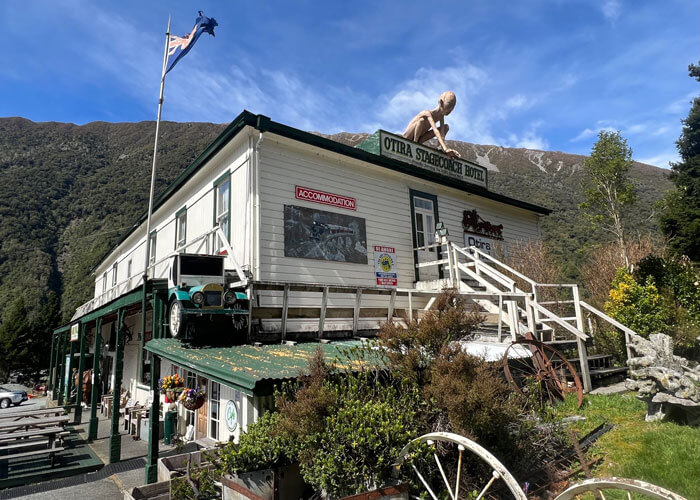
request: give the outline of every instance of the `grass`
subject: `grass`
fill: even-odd
[[[556,407],[554,417],[559,418],[572,415],[580,415],[586,417],[585,421],[575,423],[570,426],[580,437],[605,421],[616,426],[599,439],[588,452],[593,455],[601,455],[605,458],[593,473],[598,477],[608,477],[613,476],[644,480],[675,492],[690,500],[700,500],[700,427],[691,427],[668,422],[645,422],[646,404],[638,400],[634,394],[612,395],[587,395],[581,409],[577,409],[574,400],[570,399]]]

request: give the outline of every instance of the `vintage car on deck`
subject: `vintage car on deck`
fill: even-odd
[[[226,287],[226,275],[224,267],[225,255],[199,255],[182,253],[173,257],[169,279],[168,305],[168,320],[170,333],[175,338],[191,341],[199,340],[225,342],[236,340],[226,335],[239,332],[247,328],[249,302],[246,293]]]

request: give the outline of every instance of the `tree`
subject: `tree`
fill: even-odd
[[[700,97],[696,97],[693,101],[687,118],[682,121],[683,125],[682,133],[676,144],[681,158],[680,162],[672,164],[671,180],[674,182],[676,189],[670,192],[666,198],[665,209],[660,216],[660,224],[662,232],[668,237],[670,246],[676,253],[688,256],[691,260],[696,262],[700,261]],[[689,64],[689,75],[700,82],[700,64]]]
[[[0,381],[7,379],[11,372],[20,368],[25,367],[30,368],[31,364],[27,364],[28,359],[32,357],[31,326],[27,318],[27,312],[24,300],[21,296],[14,300],[6,312],[4,320],[0,326]]]
[[[586,199],[580,206],[586,216],[594,225],[613,235],[617,242],[626,267],[630,270],[630,262],[625,233],[625,220],[627,211],[636,199],[634,186],[628,176],[629,170],[632,165],[632,150],[628,147],[627,142],[621,135],[619,131],[603,131],[599,133],[598,140],[593,147],[590,157],[584,161],[584,171],[587,177],[583,185]]]

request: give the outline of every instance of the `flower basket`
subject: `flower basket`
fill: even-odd
[[[184,383],[184,379],[175,373],[174,375],[165,377],[159,380],[160,393],[165,394],[165,403],[174,403],[178,400],[179,394],[183,389]]]
[[[183,390],[179,397],[179,400],[187,410],[193,411],[199,409],[204,403],[206,399],[206,393],[199,388],[189,389],[189,388]]]

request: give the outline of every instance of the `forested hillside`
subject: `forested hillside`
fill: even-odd
[[[20,118],[0,118],[0,315],[18,296],[24,298],[29,320],[34,321],[38,316],[55,317],[59,311],[63,321],[70,317],[76,306],[93,296],[93,279],[88,272],[103,254],[146,210],[154,128],[154,122],[116,123],[95,122],[80,126],[62,123],[36,123]],[[480,162],[489,168],[490,185],[493,190],[555,209],[555,213],[543,221],[544,238],[553,244],[561,258],[569,264],[568,275],[576,277],[576,264],[589,246],[602,240],[578,218],[577,205],[581,200],[580,185],[582,156],[560,153],[477,145],[451,141],[451,146],[460,151],[465,158]],[[223,125],[203,123],[179,123],[163,122],[162,127],[157,193],[175,178],[223,129]],[[654,231],[656,224],[651,215],[652,206],[671,185],[664,170],[636,163],[632,174],[638,189],[639,199],[633,223],[634,231]],[[367,135],[342,133],[330,137],[354,145]]]

